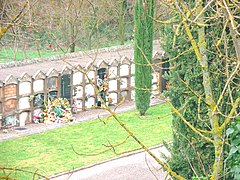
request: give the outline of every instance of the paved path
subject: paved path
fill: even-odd
[[[166,173],[159,167],[161,167],[151,156],[144,152],[140,151],[134,153],[128,154],[120,158],[113,159],[109,161],[84,168],[80,169],[70,173],[64,174],[50,178],[53,180],[64,180],[68,179],[71,180],[156,180],[156,179],[160,180],[164,180]],[[156,156],[160,157],[162,153],[169,156],[169,154],[165,147],[158,147],[151,150]]]
[[[52,129],[59,128],[61,127],[79,123],[86,121],[92,120],[109,115],[109,112],[103,109],[94,108],[89,110],[78,112],[79,113],[73,115],[76,119],[77,120],[73,123],[67,124],[61,124],[57,123],[47,124],[43,123],[35,124],[34,123],[28,124],[23,128],[25,129],[18,130],[18,128],[13,128],[15,127],[5,130],[0,130],[0,142],[6,140],[14,138],[16,138],[33,134],[44,132]],[[135,102],[133,101],[127,101],[118,107],[117,107],[115,112],[118,113],[124,112],[135,109]],[[164,102],[164,101],[157,98],[152,98],[151,101],[151,105],[154,105],[159,104]],[[111,109],[113,110],[116,107],[112,105]]]
[[[81,56],[77,57],[69,58],[64,58],[67,62],[72,63],[70,64],[74,66],[79,64],[83,67],[85,67],[87,63],[92,62],[93,62],[95,58],[95,64],[101,60],[105,60],[106,62],[110,62],[115,59],[119,60],[122,58],[121,57],[125,56],[130,59],[133,58],[134,54],[134,50],[132,46],[127,46],[126,48],[118,49],[118,47],[114,47],[110,48],[112,50],[110,51],[103,51],[99,53],[94,53],[91,51],[87,52],[89,51],[84,52]],[[0,69],[0,81],[4,81],[10,74],[14,75],[15,77],[19,77],[25,72],[32,76],[33,75],[39,70],[43,71],[44,73],[48,72],[50,68],[54,68],[58,71],[61,71],[64,66],[70,66],[64,62],[60,59],[56,60],[52,60],[46,61],[39,63],[32,64],[15,67]],[[154,41],[153,52],[161,52],[159,43],[156,41]]]

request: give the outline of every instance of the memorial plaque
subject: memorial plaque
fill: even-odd
[[[123,64],[125,65],[121,65],[120,68],[120,76],[125,76],[129,75],[129,65]]]
[[[30,104],[29,97],[22,97],[24,98],[20,98],[19,101],[19,109],[21,110],[30,108]]]
[[[83,74],[81,72],[77,72],[73,74],[73,85],[78,85],[82,83],[82,78]]]
[[[87,86],[86,84],[85,91],[86,96],[95,95],[95,92],[93,86],[90,84],[88,84]]]
[[[34,92],[38,92],[43,91],[44,87],[44,80],[40,79],[41,80],[37,80],[33,82],[33,88]]]
[[[31,83],[29,82],[23,82],[19,83],[19,95],[31,94]]]
[[[102,80],[106,78],[105,76],[106,74],[106,68],[100,68],[99,70],[98,68],[97,75],[98,73],[98,78],[102,79]]]
[[[109,81],[109,91],[112,91],[117,90],[117,80],[113,80]]]

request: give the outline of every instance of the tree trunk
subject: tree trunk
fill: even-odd
[[[120,3],[119,16],[119,22],[118,20],[119,26],[119,33],[120,41],[120,45],[124,45],[125,32],[125,28],[124,15],[125,17],[124,13],[124,9],[125,11],[124,6],[125,0],[124,0]]]

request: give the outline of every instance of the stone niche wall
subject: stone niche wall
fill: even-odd
[[[77,108],[77,111],[80,111],[97,106],[99,101],[99,95],[95,92],[95,88],[91,85],[85,74],[83,74],[81,70],[85,71],[88,70],[87,74],[94,84],[98,86],[98,80],[107,78],[108,84],[108,94],[107,101],[114,105],[120,102],[124,96],[126,100],[133,100],[135,95],[134,88],[134,60],[123,57],[119,60],[115,59],[108,63],[104,61],[100,61],[96,66],[91,63],[82,68],[80,64],[73,67],[69,67],[65,66],[62,71],[58,71],[52,68],[46,73],[42,72],[41,70],[37,71],[35,75],[31,76],[25,73],[20,77],[14,77],[13,75],[9,75],[4,82],[0,82],[0,118],[2,114],[5,119],[9,120],[9,123],[16,124],[15,120],[17,119],[18,125],[23,126],[28,123],[31,123],[41,116],[43,106],[45,101],[49,99],[49,97],[59,97],[68,99],[72,107]],[[157,69],[157,74],[153,74],[153,90],[160,89],[162,76],[161,67]],[[156,95],[160,91],[155,91],[152,95]],[[0,119],[0,128],[4,121]],[[159,59],[159,53],[157,58]]]

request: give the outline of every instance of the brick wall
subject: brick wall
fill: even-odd
[[[13,84],[5,86],[4,91],[4,97],[6,98],[15,97],[17,93],[15,92],[17,92],[16,89],[17,86]]]
[[[13,84],[11,84],[6,86],[5,86],[4,90],[3,95],[5,98],[15,98],[17,94],[17,85]],[[10,99],[6,101],[4,105],[4,112],[8,112],[16,108],[17,104],[17,100],[15,99]]]
[[[8,100],[5,102],[4,111],[7,112],[11,111],[16,108],[17,102],[17,100],[15,99],[12,99]]]

